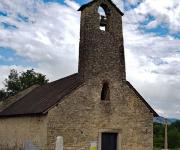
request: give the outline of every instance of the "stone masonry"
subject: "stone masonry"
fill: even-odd
[[[101,102],[100,97],[101,90],[102,86],[102,81],[103,75],[95,79],[91,79],[87,81],[80,87],[72,93],[66,97],[61,103],[49,111],[48,116],[48,138],[48,149],[53,150],[54,148],[55,140],[58,135],[64,136],[64,150],[87,150],[91,140],[99,142],[99,133],[102,129],[113,130],[118,130],[120,133],[120,140],[121,144],[118,150],[153,150],[153,115],[129,87],[125,84],[116,80],[109,80],[111,92],[110,95],[110,101],[106,102]]]
[[[45,150],[47,145],[47,117],[45,116],[23,116],[19,117],[12,117],[0,118],[0,150],[24,150],[24,145],[27,141],[31,141],[36,147],[39,150]]]
[[[79,67],[78,74],[82,83],[58,101],[60,102],[54,104],[41,115],[32,115],[26,116],[26,115],[11,117],[12,116],[0,118],[0,149],[16,149],[12,147],[22,147],[23,141],[26,140],[31,140],[34,145],[40,150],[55,150],[56,139],[59,135],[63,137],[64,145],[64,150],[89,150],[91,141],[97,144],[97,150],[101,150],[102,133],[118,133],[117,146],[117,150],[153,150],[153,116],[157,115],[155,112],[133,88],[126,80],[123,39],[122,26],[122,19],[123,13],[109,0],[95,0],[79,8],[81,15],[79,57]],[[106,22],[105,31],[100,30],[100,25],[101,19],[97,9],[101,6],[104,10],[106,15]],[[102,97],[104,91],[106,97],[108,94],[108,99],[103,100]],[[105,83],[108,87],[108,90],[103,88]]]
[[[62,102],[54,108],[49,111],[48,116],[49,119],[48,124],[48,145],[50,150],[53,150],[55,138],[59,135],[64,137],[64,150],[88,150],[90,141],[97,141],[99,149],[100,147],[100,134],[101,130],[115,131],[119,131],[120,135],[118,150],[153,150],[153,115],[144,104],[130,88],[126,85],[125,76],[125,68],[124,51],[122,29],[122,14],[120,14],[108,0],[107,0],[102,3],[99,1],[94,2],[81,11],[80,49],[79,60],[79,72],[84,82],[85,83],[72,93],[64,98]],[[98,11],[100,5],[104,8],[107,16],[107,22],[106,31],[102,31],[99,29],[100,21],[100,17]],[[101,91],[104,82],[108,82],[110,90],[110,101],[101,101]]]

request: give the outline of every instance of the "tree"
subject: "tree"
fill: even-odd
[[[41,85],[46,84],[49,80],[45,77],[47,76],[40,73],[35,72],[34,69],[28,70],[24,72],[18,73],[17,70],[13,69],[11,71],[10,69],[10,73],[8,77],[8,78],[5,79],[5,84],[4,82],[5,88],[5,89],[0,90],[0,100],[3,100],[12,95],[14,95],[23,90],[36,84]]]
[[[158,123],[154,123],[154,127],[153,125],[154,131],[153,129],[154,135],[154,140],[153,138],[154,147],[163,148],[164,146],[164,128],[162,124]]]
[[[5,82],[6,92],[10,94],[7,95],[13,95],[19,92],[20,90],[21,92],[21,82],[20,84],[19,76],[17,70],[13,69],[9,71],[11,72],[10,73],[8,77],[8,78],[5,79]]]
[[[177,128],[175,127],[171,127],[168,132],[168,142],[169,148],[173,148],[171,149],[175,148],[179,148],[180,146],[180,133],[179,133]]]
[[[180,134],[180,121],[179,120],[177,121],[173,123],[172,122],[172,126],[177,128],[177,129]]]
[[[7,95],[7,92],[3,89],[1,89],[0,92],[0,101],[6,99]]]
[[[169,148],[173,149],[174,150],[178,149],[179,147],[180,149],[180,121],[177,121],[169,125],[168,126],[168,144]],[[154,147],[159,148],[157,149],[162,149],[164,146],[164,125],[159,123],[154,123]]]
[[[21,76],[19,78],[21,84],[20,88],[21,86],[21,89],[25,89],[33,85],[37,84],[42,85],[48,82],[48,79],[46,79],[46,76],[40,73],[33,72],[35,71],[32,69],[30,70],[25,71],[27,72],[22,72]]]

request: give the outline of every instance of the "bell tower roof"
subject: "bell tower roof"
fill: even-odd
[[[110,0],[94,0],[90,1],[90,2],[83,5],[77,10],[79,11],[83,11],[86,7],[90,6],[94,3],[98,1],[100,1],[100,3],[104,3],[102,2],[107,1],[123,16],[125,14]]]

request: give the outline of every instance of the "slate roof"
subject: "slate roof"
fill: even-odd
[[[78,74],[74,74],[69,76],[53,82],[38,87],[33,90],[29,93],[23,97],[19,99],[19,100],[12,104],[0,113],[0,117],[25,115],[36,115],[45,114],[49,109],[55,105],[60,101],[61,101],[63,97],[67,95],[71,92],[76,88],[82,84],[82,82],[81,82]]]
[[[78,11],[82,11],[83,10],[87,7],[92,5],[93,3],[99,1],[97,0],[92,0],[92,1],[81,6],[78,10]],[[121,11],[111,0],[108,0],[111,5],[114,6],[114,7],[123,17],[124,13],[122,12]]]
[[[58,103],[63,99],[63,97],[69,94],[83,83],[80,79],[80,77],[78,73],[77,73],[50,83],[46,84],[47,85],[40,86],[34,89],[26,95],[18,100],[2,111],[0,113],[0,117],[20,116],[29,115],[42,115],[47,113],[49,109],[56,105]],[[126,83],[135,93],[149,109],[153,114],[155,118],[159,116],[151,107],[145,100],[137,91],[127,80]]]

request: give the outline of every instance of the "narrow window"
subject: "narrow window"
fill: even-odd
[[[104,84],[103,82],[103,85],[101,93],[101,99],[102,101],[106,100],[110,100],[109,97],[110,99],[110,94],[109,85],[106,81]]]
[[[106,14],[104,9],[100,6],[98,10],[98,12],[100,16],[100,27],[99,25],[100,30],[101,30],[105,31],[106,29],[107,19]]]

